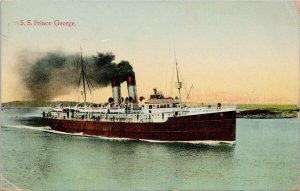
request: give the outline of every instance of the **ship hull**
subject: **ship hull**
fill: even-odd
[[[236,111],[227,111],[225,112],[210,113],[175,117],[171,117],[165,122],[158,123],[152,122],[135,123],[133,122],[121,122],[115,121],[109,122],[90,120],[59,119],[42,117],[43,122],[54,130],[70,133],[81,133],[84,135],[99,136],[115,138],[123,138],[139,140],[168,141],[181,141],[185,142],[202,141],[235,141],[236,135]]]

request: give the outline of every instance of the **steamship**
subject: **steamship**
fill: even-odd
[[[215,141],[227,143],[234,143],[236,138],[236,108],[233,106],[223,106],[219,103],[215,106],[194,105],[189,106],[181,102],[181,92],[182,84],[179,80],[177,62],[176,60],[177,81],[176,84],[179,94],[179,98],[165,97],[163,93],[154,88],[154,92],[147,100],[142,96],[138,99],[135,73],[130,73],[127,78],[127,84],[128,96],[124,101],[121,95],[121,88],[119,79],[114,77],[111,81],[112,91],[112,98],[109,98],[108,103],[99,105],[91,104],[87,104],[86,100],[85,79],[84,75],[82,75],[84,97],[84,103],[78,104],[74,106],[64,106],[60,105],[43,112],[41,118],[45,124],[49,126],[54,130],[69,133],[75,133],[87,136],[97,136],[109,138],[128,139],[148,141],[171,142],[183,142],[196,143],[205,141]],[[81,53],[81,73],[85,75]]]

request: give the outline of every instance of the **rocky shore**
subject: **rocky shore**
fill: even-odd
[[[255,109],[253,110],[246,110],[237,112],[237,118],[241,118],[260,119],[267,119],[284,118],[297,118],[298,116],[299,109],[287,110],[278,110],[274,111],[266,109]]]

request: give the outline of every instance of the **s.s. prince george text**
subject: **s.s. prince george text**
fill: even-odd
[[[17,21],[17,24],[23,26],[40,26],[42,27],[47,26],[64,27],[74,27],[76,26],[76,22],[72,21],[63,21],[59,20],[49,21],[40,20],[32,19],[21,19]]]

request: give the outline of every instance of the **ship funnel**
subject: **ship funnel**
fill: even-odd
[[[121,91],[120,82],[118,78],[113,78],[111,81],[112,90],[113,98],[113,102],[116,104],[120,104],[121,102]]]
[[[137,91],[136,84],[135,76],[132,72],[132,74],[129,74],[128,78],[127,76],[127,85],[128,93],[129,101],[132,103],[138,103]]]

